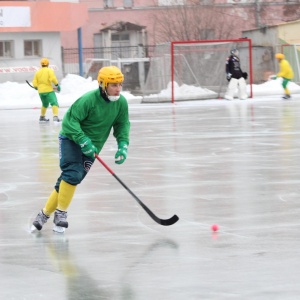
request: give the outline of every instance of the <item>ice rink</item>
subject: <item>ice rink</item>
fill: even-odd
[[[68,212],[69,227],[63,235],[52,232],[52,217],[40,232],[31,234],[29,228],[33,219],[44,204],[60,172],[58,165],[58,135],[60,125],[38,123],[39,109],[0,109],[1,152],[0,213],[0,299],[11,300],[32,299],[79,300],[207,300],[240,299],[247,300],[282,300],[299,299],[300,291],[300,203],[300,95],[295,95],[291,101],[283,101],[279,95],[241,101],[214,100],[157,104],[130,104],[131,140],[127,161],[121,166],[114,163],[116,145],[112,135],[100,156],[141,200],[160,218],[169,218],[175,214],[181,219],[172,226],[166,227],[156,224],[145,212],[135,200],[97,160],[85,180],[78,187]],[[219,232],[213,233],[210,227],[215,223],[219,225]],[[61,118],[67,108],[62,108],[60,112]],[[47,116],[52,117],[50,108]]]

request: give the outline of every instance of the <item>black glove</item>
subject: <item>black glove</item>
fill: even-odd
[[[232,74],[231,73],[227,73],[226,78],[229,82],[232,76]]]
[[[245,80],[247,80],[248,76],[247,72],[243,72],[243,74],[242,75]]]

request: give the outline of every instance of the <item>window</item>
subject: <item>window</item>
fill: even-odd
[[[215,33],[214,29],[211,29],[208,28],[200,30],[200,40],[210,40],[215,39]]]
[[[125,8],[132,8],[133,6],[133,0],[123,0],[124,9]]]
[[[41,57],[42,55],[42,44],[41,40],[26,40],[28,41],[24,41],[24,56],[36,56]]]
[[[119,33],[117,34],[113,33],[111,37],[112,41],[114,42],[118,41],[121,44],[125,42],[125,43],[129,42],[130,38],[128,33]]]
[[[179,5],[183,5],[185,4],[185,0],[159,0],[158,3],[159,6],[166,6]]]
[[[3,58],[12,58],[14,55],[13,50],[13,41],[0,41],[0,57]]]
[[[106,8],[110,8],[114,7],[114,5],[113,0],[104,0],[104,7]]]
[[[131,57],[130,52],[130,35],[127,33],[116,33],[111,35],[112,53],[113,58],[122,58]]]

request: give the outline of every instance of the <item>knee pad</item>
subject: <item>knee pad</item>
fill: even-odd
[[[69,165],[61,167],[62,171],[61,178],[62,179],[66,182],[72,185],[78,185],[82,181],[86,174],[86,172],[84,169],[81,164],[69,164]]]
[[[75,170],[71,170],[73,171],[69,171],[62,174],[62,179],[66,182],[72,185],[76,185],[80,184],[84,176],[82,173]]]

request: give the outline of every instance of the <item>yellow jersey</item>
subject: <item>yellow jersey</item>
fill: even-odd
[[[58,81],[54,72],[53,69],[51,69],[47,67],[43,67],[35,73],[34,77],[33,82],[32,81],[34,87],[37,88],[39,93],[44,93],[51,92],[53,91],[53,87],[52,84],[57,85],[58,85]]]
[[[279,64],[280,70],[278,74],[277,73],[277,77],[282,77],[287,79],[291,79],[295,76],[294,75],[292,68],[287,60],[283,59],[279,62]]]

